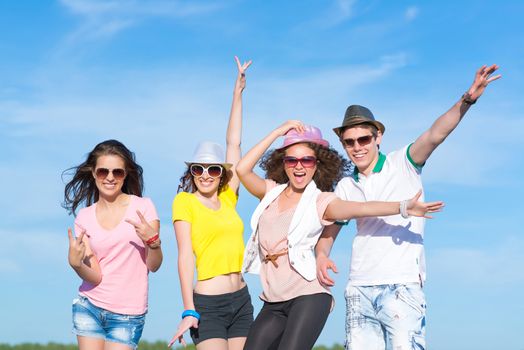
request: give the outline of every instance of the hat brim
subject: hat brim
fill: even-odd
[[[230,163],[211,162],[193,161],[185,161],[185,163],[188,167],[193,164],[210,164],[208,165],[216,164],[221,166],[226,170],[228,170],[234,165]]]
[[[336,128],[333,128],[333,130],[337,135],[339,137],[341,136],[342,130],[360,125],[367,124],[374,126],[375,128],[381,132],[381,134],[384,134],[385,130],[385,126],[380,122],[375,120],[370,120],[366,118],[355,117],[348,123]]]

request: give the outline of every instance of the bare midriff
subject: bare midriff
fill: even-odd
[[[232,273],[224,275],[220,275],[209,279],[197,281],[194,291],[199,294],[206,295],[217,295],[235,292],[243,288],[246,284],[241,273]]]

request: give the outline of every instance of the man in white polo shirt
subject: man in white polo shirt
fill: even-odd
[[[353,242],[349,280],[345,291],[346,305],[346,349],[356,350],[403,349],[425,349],[425,299],[422,287],[425,280],[425,267],[423,241],[424,229],[424,218],[396,216],[357,219],[357,233]],[[352,175],[341,180],[334,191],[341,199],[357,201],[401,201],[414,196],[422,187],[420,174],[423,166],[431,154],[457,126],[467,111],[483,93],[487,85],[501,76],[492,74],[499,68],[495,65],[489,67],[483,66],[477,71],[474,82],[465,94],[425,132],[414,142],[386,155],[378,152],[385,129],[384,125],[375,119],[370,110],[362,106],[354,105],[348,107],[342,125],[334,130],[339,137],[348,155],[355,167]],[[336,265],[327,257],[341,226],[331,225],[326,228],[317,245],[317,275],[320,282],[328,286],[335,284],[328,273],[328,269],[336,271]]]

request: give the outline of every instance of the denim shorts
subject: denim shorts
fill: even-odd
[[[195,309],[201,315],[198,328],[190,328],[191,337],[195,345],[205,340],[216,338],[226,339],[238,337],[246,337],[253,321],[253,313],[254,309],[252,305],[251,300],[247,286],[235,292],[218,295],[204,295],[196,293],[193,294]]]
[[[142,333],[145,321],[145,314],[139,315],[127,315],[115,313],[101,308],[94,305],[84,296],[80,296],[73,300],[72,309],[73,328],[72,332],[78,336],[106,339],[105,341],[125,344],[136,350]]]
[[[346,304],[346,350],[391,349],[425,350],[426,346],[425,341],[425,326],[426,306],[424,293],[419,283],[366,286],[355,286],[350,283],[345,290]]]

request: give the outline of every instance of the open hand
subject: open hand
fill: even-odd
[[[168,347],[172,347],[177,340],[180,343],[185,347],[186,343],[183,337],[183,335],[188,329],[193,328],[198,328],[198,319],[192,316],[187,316],[185,317],[184,317],[179,325],[176,333],[173,337],[168,345]]]
[[[444,204],[442,201],[430,202],[422,202],[418,201],[422,193],[422,190],[419,190],[415,196],[411,199],[409,201],[407,205],[407,211],[410,216],[424,217],[430,219],[433,217],[425,214],[429,213],[440,212],[444,206]]]
[[[488,67],[485,65],[479,68],[479,69],[476,73],[474,81],[468,91],[472,100],[477,100],[483,93],[488,84],[500,78],[501,74],[493,76],[492,75],[499,67],[495,64]]]
[[[322,285],[329,286],[334,286],[335,282],[328,273],[328,269],[332,270],[333,272],[338,273],[338,270],[334,262],[326,256],[319,255],[316,260],[317,268],[317,278]]]

